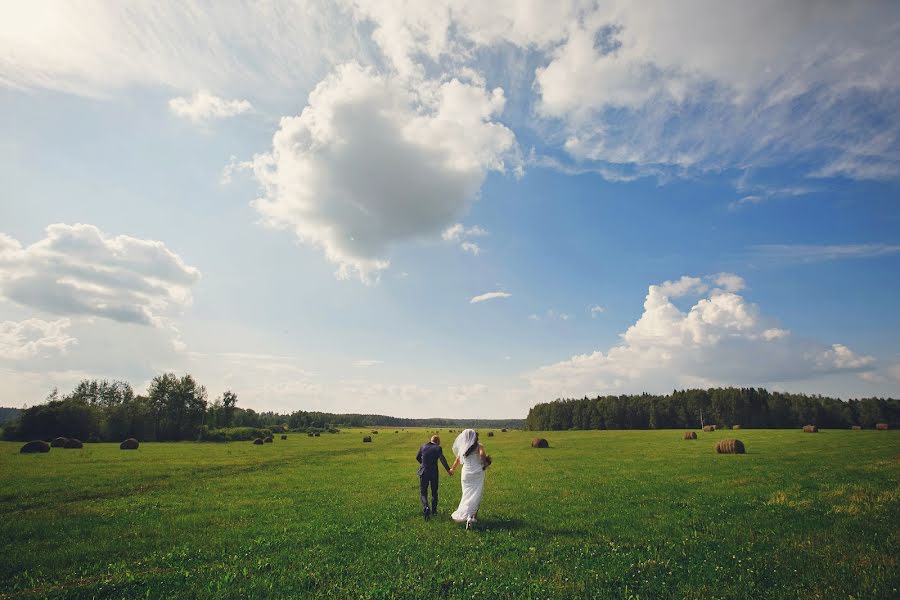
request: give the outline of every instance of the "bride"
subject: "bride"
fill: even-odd
[[[477,432],[472,429],[466,429],[459,434],[452,446],[456,458],[450,470],[451,477],[459,465],[462,465],[461,483],[462,487],[462,495],[459,506],[452,514],[450,518],[459,523],[466,522],[466,529],[470,529],[476,521],[484,487],[485,469],[490,465],[491,461],[483,446],[479,444]]]

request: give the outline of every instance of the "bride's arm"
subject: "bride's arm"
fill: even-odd
[[[460,458],[457,456],[449,471],[450,475],[452,476],[456,469],[456,468],[460,463]]]
[[[483,462],[487,455],[485,449],[483,445],[479,445],[478,449],[479,453],[479,457]]]

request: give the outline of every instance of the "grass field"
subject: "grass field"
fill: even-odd
[[[83,450],[54,449],[46,455],[18,455],[18,443],[0,443],[0,598],[59,597],[408,597],[753,597],[899,597],[900,577],[900,435],[895,431],[739,431],[748,455],[715,455],[713,443],[733,432],[698,433],[699,441],[682,441],[681,431],[547,432],[551,449],[530,449],[531,432],[510,432],[482,438],[495,461],[488,473],[479,529],[468,532],[448,519],[460,496],[459,478],[442,476],[440,517],[425,523],[419,511],[415,453],[426,432],[388,430],[375,434],[373,444],[361,444],[362,431],[347,431],[314,439],[298,433],[261,447],[250,444],[146,443],[136,451],[121,451],[114,444],[86,444]],[[442,433],[447,454],[454,434]]]

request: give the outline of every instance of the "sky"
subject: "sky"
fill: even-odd
[[[230,388],[243,406],[258,410],[356,412],[413,417],[523,418],[531,405],[552,399],[730,385],[847,397],[900,396],[900,4],[896,2],[778,1],[599,2],[518,0],[405,2],[384,0],[223,3],[184,1],[159,3],[81,2],[5,3],[0,12],[0,406],[39,404],[55,386],[65,393],[83,378],[127,380],[140,392],[160,372],[192,373],[214,399]]]

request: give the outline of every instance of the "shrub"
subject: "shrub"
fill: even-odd
[[[263,439],[261,438],[256,438],[253,442],[254,445],[263,445],[264,443]]]
[[[716,444],[715,449],[718,454],[745,454],[745,449],[744,445],[740,440],[734,439],[721,439]]]
[[[59,448],[64,447],[68,439],[64,437],[55,437],[50,443],[51,447],[57,447]]]
[[[802,428],[803,432],[810,433],[816,433],[818,432],[818,428],[814,425],[807,425]]]
[[[886,423],[878,423],[874,426],[876,430],[888,430],[889,428],[888,424]]]
[[[695,432],[691,431],[687,431],[686,433],[685,431],[683,436],[685,440],[695,440],[697,439],[697,435]]]
[[[131,450],[138,449],[139,443],[135,438],[129,438],[125,440],[120,444],[120,449],[125,450]]]
[[[269,428],[245,427],[229,427],[231,428],[205,429],[201,430],[201,439],[205,441],[216,442],[246,441],[253,440],[257,438],[264,438],[273,434]]]
[[[67,449],[79,449],[83,448],[83,444],[79,439],[71,438],[65,443],[64,448]]]
[[[51,446],[46,442],[42,440],[36,440],[25,443],[20,450],[20,453],[46,453],[50,451]]]
[[[532,448],[549,448],[549,444],[547,440],[543,438],[534,438],[531,443]]]
[[[364,442],[362,443],[368,443],[372,442],[372,440],[371,436],[365,436],[362,441]]]

